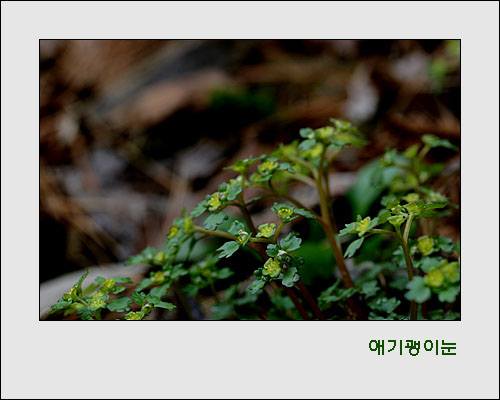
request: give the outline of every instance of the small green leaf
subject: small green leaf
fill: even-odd
[[[62,299],[59,299],[55,304],[51,306],[51,311],[48,312],[48,314],[52,314],[58,311],[66,308],[70,306],[72,303],[71,301],[67,301]]]
[[[364,237],[362,237],[352,242],[348,247],[344,255],[344,257],[352,257],[355,253],[361,246],[364,240]]]
[[[267,247],[266,252],[267,255],[272,258],[276,257],[279,251],[279,249],[277,245],[273,244],[269,244]]]
[[[377,311],[382,311],[390,314],[391,313],[399,306],[401,302],[397,299],[394,297],[390,298],[381,297],[377,298],[376,298],[368,303],[368,306],[372,309],[376,310]]]
[[[205,220],[203,224],[206,229],[211,230],[216,230],[217,226],[221,224],[227,219],[228,219],[228,216],[222,212],[217,213],[209,215]]]
[[[239,183],[235,183],[231,185],[227,191],[227,199],[231,201],[235,200],[240,193],[241,193],[243,189]]]
[[[114,312],[122,312],[129,311],[130,309],[129,304],[132,300],[130,298],[126,297],[119,297],[108,303],[107,306],[108,310]]]
[[[146,278],[142,280],[136,288],[135,291],[139,292],[149,287],[152,283],[153,282],[151,278]]]
[[[313,129],[309,128],[303,128],[301,129],[300,129],[299,133],[302,138],[311,138],[315,136],[315,133]]]
[[[364,294],[367,298],[370,297],[374,296],[377,292],[379,290],[378,283],[375,279],[370,281],[366,282],[362,285],[361,289],[361,293]]]
[[[244,224],[240,221],[237,220],[232,223],[230,229],[229,227],[228,233],[237,236],[240,230],[245,230],[246,228]]]
[[[141,293],[134,291],[132,294],[132,300],[137,304],[142,307],[145,303],[146,305],[146,297],[145,293],[141,292]]]
[[[439,257],[425,257],[421,259],[421,260],[418,264],[419,268],[424,272],[427,273],[433,270],[438,268],[443,259]]]
[[[82,320],[88,320],[92,318],[93,317],[93,313],[88,308],[84,307],[83,307],[79,309],[78,308],[77,315],[80,315]]]
[[[346,227],[340,231],[339,236],[340,237],[342,237],[351,234],[355,234],[356,232],[356,222],[353,222],[349,224],[346,224]]]
[[[85,274],[81,276],[81,277],[74,286],[77,296],[81,296],[82,294],[82,284],[83,282],[89,274],[90,272],[90,270],[88,269]]]
[[[461,289],[457,286],[451,286],[446,289],[445,290],[438,293],[438,297],[439,301],[443,302],[452,303],[454,302],[460,290]]]
[[[258,279],[253,282],[252,283],[248,288],[248,290],[251,294],[255,294],[264,287],[266,282],[262,280]]]
[[[115,276],[110,279],[114,280],[117,283],[126,283],[128,284],[133,283],[131,279],[132,278],[126,277]]]
[[[231,269],[227,268],[222,268],[222,269],[217,271],[216,278],[217,279],[226,279],[233,275],[234,273]]]
[[[168,302],[164,302],[160,301],[161,302],[157,302],[153,305],[157,308],[160,308],[165,309],[170,311],[171,310],[175,309],[177,307],[173,304]]]
[[[207,207],[207,200],[204,200],[199,203],[196,206],[191,212],[190,214],[192,217],[196,217],[200,216],[206,211]]]
[[[240,245],[238,242],[234,241],[229,241],[225,243],[222,246],[216,250],[222,252],[219,254],[219,258],[223,258],[224,257],[228,258],[233,254],[239,249]]]
[[[114,294],[118,294],[126,290],[125,286],[116,286],[110,291]]]
[[[453,252],[455,249],[455,245],[452,240],[452,239],[445,237],[439,237],[438,240],[438,244],[440,248],[440,249],[449,254],[453,253]]]
[[[412,301],[416,301],[418,303],[422,303],[428,300],[431,296],[431,292],[430,288],[426,286],[424,278],[420,276],[415,276],[412,280],[408,282],[406,288],[410,290],[405,294],[405,298]]]
[[[293,287],[295,282],[297,282],[300,278],[299,274],[297,272],[297,268],[295,267],[289,267],[284,274],[282,281],[282,284],[287,287]]]
[[[457,147],[447,140],[445,139],[441,139],[438,137],[430,134],[426,134],[422,136],[422,141],[427,145],[432,148],[439,147],[443,147],[448,148],[453,150],[457,150]]]
[[[306,151],[310,149],[317,144],[315,139],[308,139],[303,141],[299,144],[299,149],[303,150],[301,151]]]
[[[160,298],[166,295],[167,292],[169,287],[170,287],[170,282],[167,282],[162,285],[151,289],[149,293],[150,295],[155,296]]]
[[[293,251],[299,249],[301,244],[302,240],[294,235],[293,233],[289,233],[287,236],[280,241],[280,247],[284,250],[288,252],[289,251]]]
[[[294,213],[302,216],[306,218],[314,219],[316,218],[313,214],[306,210],[302,209],[294,209]]]

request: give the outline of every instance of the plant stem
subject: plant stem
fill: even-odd
[[[302,294],[306,300],[310,305],[317,318],[320,320],[326,320],[325,316],[324,315],[318,306],[316,302],[309,292],[307,288],[302,281],[302,280],[299,279],[296,284]]]
[[[173,283],[173,287],[181,305],[183,309],[184,309],[189,320],[194,320],[194,318],[190,307],[188,303],[187,299],[181,289],[178,285],[176,280],[175,280],[171,283]]]
[[[332,250],[337,261],[344,285],[347,289],[353,287],[353,282],[338,244],[335,237],[327,202],[322,182],[322,175],[325,152],[323,151],[320,161],[319,168],[319,173],[317,175],[316,183],[319,196],[320,207],[322,218],[322,224],[324,228],[331,246]]]
[[[240,194],[238,198],[239,203],[242,214],[248,225],[254,237],[257,233],[257,231],[254,224],[252,219],[245,205],[242,195]]]
[[[322,224],[329,241],[335,258],[345,287],[350,288],[354,286],[352,279],[348,270],[339,244],[336,239],[335,235],[336,233],[332,222],[333,218],[330,214],[328,207],[328,202],[322,182],[323,178],[323,171],[326,151],[323,150],[320,160],[318,170],[313,174],[316,179],[316,184],[319,196],[320,207],[322,218],[317,220]],[[358,319],[366,319],[365,313],[353,298],[348,298],[346,301],[349,308]]]
[[[409,234],[409,226],[411,225],[412,215],[410,217],[405,228],[405,232],[403,237],[399,234],[395,232],[387,230],[381,229],[373,229],[372,232],[374,233],[387,234],[392,236],[396,238],[400,243],[402,247],[409,281],[413,280],[414,274],[414,270],[407,243],[407,239]],[[418,305],[415,301],[410,301],[410,320],[417,320]]]
[[[291,299],[297,309],[302,317],[306,320],[311,320],[311,319],[304,307],[295,294],[291,288],[284,286],[285,290],[287,294]]]

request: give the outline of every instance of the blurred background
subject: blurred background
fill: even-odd
[[[371,142],[363,149],[347,148],[335,161],[331,176],[335,210],[341,227],[358,213],[365,214],[376,209],[384,188],[374,188],[369,179],[370,160],[381,155],[388,146],[401,150],[419,141],[422,134],[431,133],[460,145],[460,41],[453,40],[40,40],[40,310],[44,310],[58,299],[88,267],[96,268],[96,274],[108,276],[121,268],[127,258],[149,246],[160,246],[174,218],[216,190],[219,184],[235,176],[234,172],[222,170],[237,159],[267,153],[280,143],[297,139],[299,128],[327,126],[330,116],[355,123]],[[459,205],[460,199],[460,158],[458,153],[444,149],[435,149],[430,156],[445,166],[434,187]],[[437,232],[457,240],[460,234],[460,215],[456,213],[444,220]],[[306,190],[297,189],[296,196],[313,207],[317,200]],[[265,208],[255,207],[256,222],[267,220]],[[322,276],[320,270],[302,278],[306,284]],[[304,226],[305,234],[312,238],[319,234]],[[128,269],[124,276],[133,276]]]

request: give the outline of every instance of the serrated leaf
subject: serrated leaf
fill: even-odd
[[[110,291],[114,294],[118,294],[126,290],[125,286],[116,286]]]
[[[64,309],[68,307],[73,303],[71,302],[66,300],[60,299],[55,304],[51,306],[51,311],[48,312],[48,314],[52,314],[60,310]]]
[[[84,320],[88,320],[92,318],[93,317],[93,313],[87,308],[85,307],[83,307],[79,309],[78,308],[77,315],[80,315],[81,319]]]
[[[374,299],[368,303],[368,306],[372,309],[385,312],[389,314],[393,312],[401,303],[399,300],[394,297],[390,298],[380,297]]]
[[[207,202],[208,201],[204,200],[199,203],[196,206],[190,213],[191,216],[193,217],[197,217],[202,215],[207,209]]]
[[[221,246],[221,247],[216,250],[221,252],[218,257],[221,258],[225,257],[227,258],[231,256],[233,254],[239,249],[240,245],[238,242],[234,241],[229,241],[225,243]]]
[[[266,254],[270,257],[272,258],[276,257],[279,251],[279,249],[277,245],[273,244],[268,244],[266,251]]]
[[[339,232],[339,237],[342,237],[347,235],[356,233],[356,222],[353,222],[349,224],[346,224],[346,227]]]
[[[227,199],[231,201],[235,200],[240,193],[241,193],[243,189],[239,183],[233,183],[229,188],[227,192]]]
[[[367,298],[370,297],[374,296],[378,291],[379,290],[378,283],[376,280],[372,280],[367,282],[364,282],[361,288],[361,293],[365,295]]]
[[[240,221],[236,220],[231,225],[228,231],[228,233],[229,233],[237,237],[240,230],[245,230],[246,228],[244,224]]]
[[[137,304],[142,307],[145,303],[146,305],[146,294],[142,292],[141,293],[134,291],[132,294],[132,300]]]
[[[300,278],[299,274],[297,272],[297,268],[295,267],[291,267],[286,270],[286,271],[283,276],[282,283],[284,286],[289,287],[293,287],[295,282],[297,282]]]
[[[455,245],[452,240],[452,239],[445,237],[439,237],[438,240],[438,244],[440,248],[440,249],[449,254],[453,253],[454,249],[455,249]]]
[[[126,297],[119,297],[108,303],[107,306],[108,310],[114,312],[122,312],[129,311],[130,309],[129,305],[132,301],[130,298]]]
[[[345,252],[344,257],[352,257],[355,253],[361,246],[364,240],[364,237],[362,237],[352,242],[348,247]]]
[[[299,145],[299,149],[303,151],[306,151],[316,145],[316,140],[314,139],[309,139],[302,141]]]
[[[162,286],[155,287],[150,290],[149,295],[150,295],[161,298],[161,297],[165,296],[170,286],[170,282],[168,282],[161,285]]]
[[[438,268],[443,259],[439,257],[425,257],[421,259],[421,260],[418,264],[419,268],[424,272],[427,273],[433,270]]]
[[[252,283],[248,288],[248,290],[251,294],[255,294],[264,287],[266,282],[262,280],[258,279],[253,282]]]
[[[205,220],[203,224],[206,229],[211,230],[216,230],[217,226],[221,224],[227,219],[228,219],[228,216],[222,212],[217,213],[209,215]]]
[[[299,130],[299,135],[304,138],[308,138],[315,135],[315,133],[313,129],[309,128],[303,128]]]
[[[452,303],[455,301],[460,289],[458,286],[451,286],[446,289],[438,293],[438,297],[439,301],[443,302]]]
[[[294,213],[302,216],[307,218],[314,219],[316,218],[313,214],[306,210],[302,209],[294,209]]]
[[[299,249],[301,244],[302,240],[291,233],[290,232],[287,236],[280,241],[280,247],[284,250],[288,252],[289,251],[293,251]]]
[[[136,288],[135,291],[139,292],[149,287],[152,283],[152,279],[150,278],[146,278],[142,280]]]
[[[418,303],[422,303],[428,300],[431,296],[431,290],[425,284],[424,278],[420,276],[416,276],[407,284],[406,288],[409,289],[405,294],[405,298],[412,301],[416,301]]]

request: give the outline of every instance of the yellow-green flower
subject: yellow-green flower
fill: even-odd
[[[176,226],[172,226],[169,231],[169,235],[168,233],[169,238],[175,238],[177,235],[179,231],[179,228]]]
[[[309,149],[304,152],[304,156],[312,158],[319,158],[323,150],[323,145],[322,143],[318,143]]]
[[[219,197],[219,193],[218,192],[214,194],[213,194],[209,200],[208,203],[209,207],[208,210],[211,211],[215,211],[221,207],[222,206],[222,202],[221,202]]]
[[[99,292],[101,291],[97,291],[92,294],[90,298],[89,305],[92,308],[98,309],[99,308],[103,308],[107,305],[106,304],[103,298],[103,293]]]
[[[123,317],[127,320],[142,320],[144,316],[144,313],[142,312],[131,312],[127,314]]]
[[[166,253],[163,251],[161,251],[157,253],[155,257],[156,264],[163,264],[168,258],[168,254],[164,254]]]
[[[263,175],[265,175],[275,170],[278,166],[278,165],[276,162],[267,160],[269,161],[266,161],[262,163],[262,164],[258,166],[258,171]]]
[[[318,136],[322,139],[326,139],[333,135],[334,133],[334,128],[331,126],[327,126],[325,127],[319,128],[315,131]]]
[[[280,218],[285,219],[290,218],[293,214],[293,208],[283,207],[278,210],[278,216],[279,214]]]
[[[404,214],[398,214],[388,218],[387,221],[394,226],[400,226],[406,219],[406,215]]]
[[[366,218],[358,222],[356,222],[356,231],[358,232],[359,236],[362,236],[367,230],[371,222],[371,218],[370,217],[366,217]]]
[[[189,216],[185,216],[184,219],[184,223],[183,225],[184,229],[184,233],[189,233],[193,230],[194,226],[194,222],[193,219]]]
[[[430,272],[425,276],[425,280],[428,285],[434,287],[439,287],[443,284],[445,277],[441,270],[437,269]]]
[[[163,272],[162,271],[158,271],[154,274],[153,278],[153,282],[156,284],[162,284],[165,280],[165,276]]]
[[[267,271],[269,275],[273,276],[278,275],[281,270],[279,262],[271,258],[269,258],[264,265],[264,269]]]
[[[426,236],[425,236],[418,238],[418,243],[417,243],[420,253],[425,256],[431,254],[434,250],[434,241],[433,239]]]
[[[103,288],[109,291],[114,288],[115,282],[113,279],[108,279],[103,282],[102,283]]]
[[[409,193],[409,194],[404,197],[404,198],[408,203],[412,203],[418,201],[420,197],[418,193]]]
[[[276,228],[276,224],[273,223],[269,224],[265,223],[267,224],[263,224],[258,227],[259,231],[260,232],[256,235],[259,237],[263,237],[267,238],[271,237],[274,233]]]
[[[282,145],[280,148],[282,154],[285,158],[289,156],[296,155],[297,153],[297,147],[296,143],[291,143],[293,144],[286,145]]]
[[[451,282],[456,282],[459,278],[459,274],[458,263],[456,262],[450,262],[452,263],[447,263],[443,265],[440,269],[443,273],[446,279]]]

